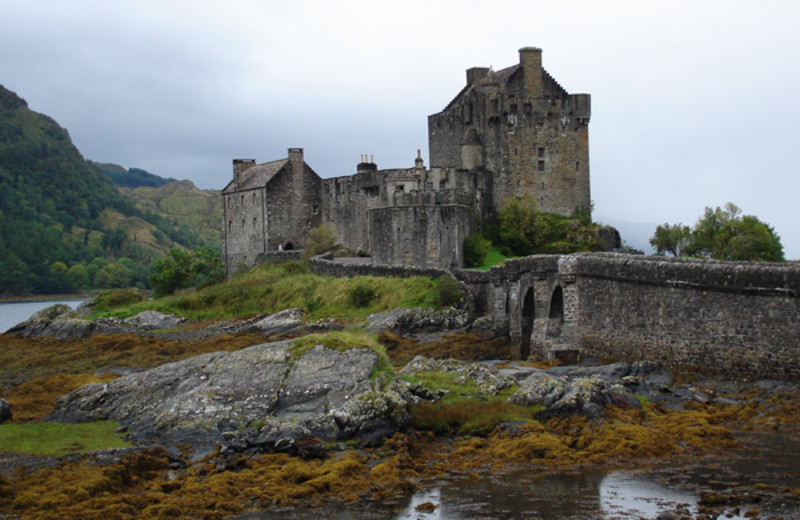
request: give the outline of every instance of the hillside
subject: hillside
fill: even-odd
[[[191,223],[182,226],[174,219],[166,218],[157,213],[139,210],[130,198],[121,193],[99,167],[85,159],[71,141],[68,132],[50,117],[31,110],[26,101],[0,85],[0,226],[0,295],[15,295],[63,293],[95,288],[135,285],[144,286],[151,261],[172,247],[192,247],[201,242]]]
[[[222,209],[220,192],[215,190],[200,190],[191,181],[173,181],[158,187],[143,186],[135,188],[120,188],[121,192],[132,200],[138,209],[147,214],[154,214],[161,218],[171,226],[176,229],[178,234],[192,233],[196,236],[197,244],[218,247],[221,242],[220,222]]]
[[[135,188],[143,186],[156,187],[162,186],[171,182],[175,181],[175,179],[169,178],[164,178],[141,169],[135,168],[126,169],[122,166],[111,163],[99,163],[93,162],[91,163],[100,168],[118,187]]]

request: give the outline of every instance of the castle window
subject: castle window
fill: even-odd
[[[253,202],[253,204],[256,204],[256,193],[253,193],[253,198],[252,196]]]
[[[545,170],[545,161],[542,159],[541,159],[538,161],[537,168],[539,172],[544,172]]]
[[[428,191],[433,191],[433,182],[429,181],[427,183],[426,181],[425,190]]]
[[[244,195],[241,195],[240,198],[240,205],[244,206]]]
[[[231,232],[232,232],[232,221],[229,221],[228,224],[228,231]]]
[[[580,162],[576,162],[576,171],[577,173],[580,169]]]
[[[245,219],[242,219],[241,224],[241,229],[244,230],[245,230]]]
[[[319,211],[319,207],[315,205],[312,208],[312,214],[317,215]]]
[[[541,147],[540,146],[537,150],[537,154],[538,158],[544,158],[545,156],[545,148]]]
[[[252,221],[253,225],[254,230],[257,226],[257,218],[255,217],[254,216]]]

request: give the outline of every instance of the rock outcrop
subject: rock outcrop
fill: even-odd
[[[110,383],[86,385],[61,398],[51,416],[52,420],[76,422],[113,418],[129,429],[132,438],[140,442],[166,444],[186,443],[202,451],[219,444],[225,449],[239,451],[298,451],[310,438],[333,441],[391,433],[404,425],[408,418],[405,400],[396,391],[373,389],[370,379],[377,367],[378,357],[373,351],[360,348],[337,351],[318,345],[300,354],[291,340],[258,345],[233,352],[210,353],[122,377]]]

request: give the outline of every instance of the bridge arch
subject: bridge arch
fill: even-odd
[[[564,298],[562,286],[558,285],[553,290],[550,300],[546,332],[546,338],[551,339],[558,338],[561,334],[564,322]]]
[[[523,300],[520,324],[521,328],[520,345],[520,353],[521,359],[525,360],[529,358],[531,354],[531,340],[534,326],[535,316],[535,307],[534,290],[532,286],[527,289]]]

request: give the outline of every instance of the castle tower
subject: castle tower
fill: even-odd
[[[535,47],[525,47],[519,50],[518,64],[496,71],[481,67],[467,69],[467,84],[441,112],[428,116],[430,160],[431,167],[471,168],[480,165],[486,170],[487,210],[491,213],[498,210],[506,199],[529,195],[537,201],[542,211],[570,216],[578,207],[590,208],[588,125],[590,118],[590,96],[586,94],[570,94],[543,68],[542,50]]]

